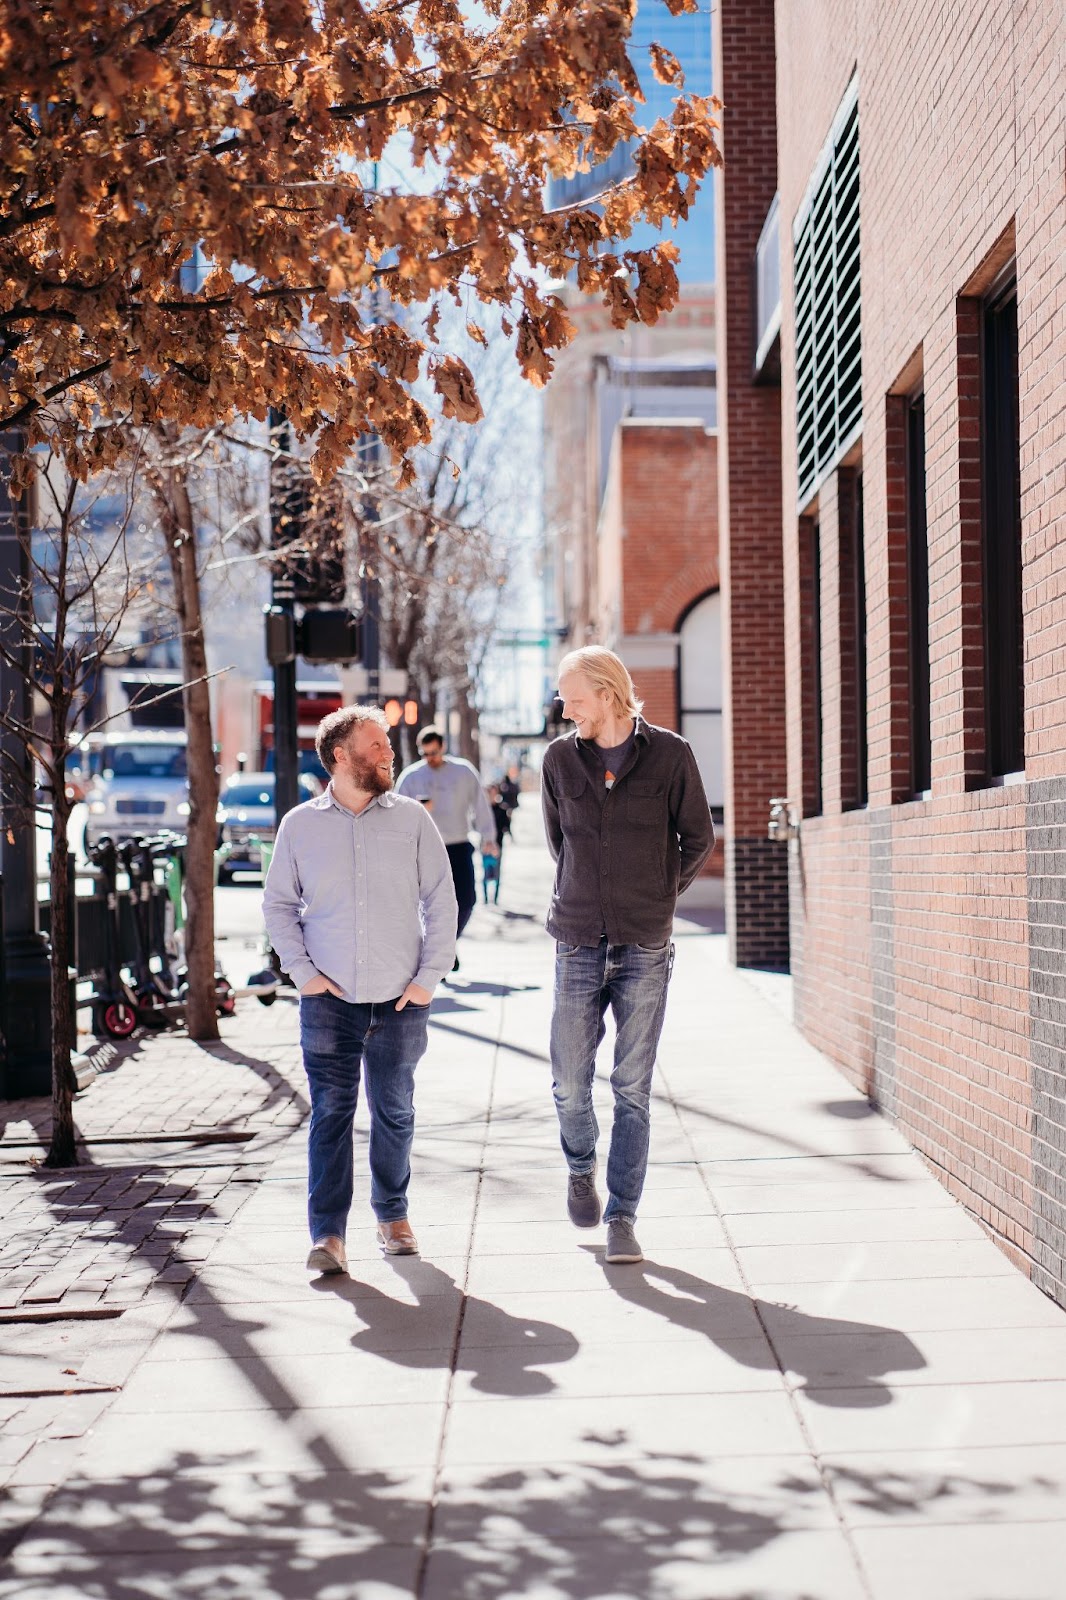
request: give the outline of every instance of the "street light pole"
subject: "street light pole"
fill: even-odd
[[[268,629],[268,655],[272,665],[274,699],[273,703],[276,825],[298,804],[298,751],[297,666],[295,648],[294,574],[275,561],[272,567],[271,602]],[[273,547],[276,551],[292,541],[297,531],[293,528],[294,500],[291,433],[287,417],[281,409],[271,408],[268,418],[272,445],[270,508]],[[272,645],[271,627],[280,645]]]
[[[366,704],[378,704],[380,688],[380,586],[373,549],[369,553],[370,560],[364,559],[362,581],[362,660],[366,673]],[[376,480],[380,457],[380,443],[377,434],[370,434],[365,441],[363,455],[371,481],[370,491],[364,501],[366,524],[376,524],[379,519],[377,496],[380,490]]]
[[[51,1093],[51,1015],[49,946],[37,929],[36,827],[33,808],[34,780],[32,759],[23,741],[9,730],[0,729],[0,1058],[0,1079],[4,1099]],[[25,438],[16,431],[0,435],[0,635],[6,648],[0,658],[0,706],[22,727],[32,720],[32,597],[27,543],[30,523],[25,501],[14,502],[8,490],[11,458],[25,446]]]

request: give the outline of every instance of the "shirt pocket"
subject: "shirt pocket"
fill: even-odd
[[[626,784],[626,812],[628,820],[632,823],[642,825],[661,823],[664,816],[665,783],[649,780],[629,780]]]
[[[557,783],[557,792],[560,815],[564,819],[577,817],[584,811],[586,792],[588,788],[588,780],[586,775],[582,773],[560,778]]]

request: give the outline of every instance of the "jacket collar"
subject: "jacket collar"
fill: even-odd
[[[639,712],[634,720],[634,736],[637,741],[644,744],[648,743],[650,737],[647,723]],[[595,751],[597,747],[594,740],[586,740],[580,737],[575,727],[572,736],[579,750]]]

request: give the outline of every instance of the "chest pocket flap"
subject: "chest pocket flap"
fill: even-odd
[[[652,822],[659,819],[663,810],[665,790],[664,783],[652,780],[627,780],[626,785],[627,816],[634,822]]]
[[[568,774],[559,778],[557,785],[560,798],[575,799],[583,793],[587,786],[587,776],[583,773]]]

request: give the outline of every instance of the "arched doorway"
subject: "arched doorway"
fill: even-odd
[[[680,623],[678,653],[680,732],[693,747],[716,823],[721,821],[724,807],[724,782],[721,637],[721,595],[717,590],[705,595],[691,606]]]

